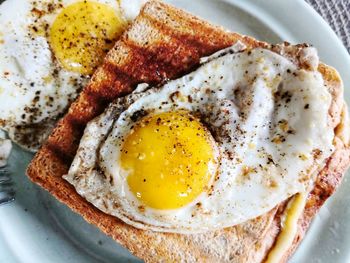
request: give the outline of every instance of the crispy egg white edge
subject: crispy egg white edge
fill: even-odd
[[[106,169],[109,174],[113,176],[113,171],[118,171],[118,165],[116,155],[106,156],[106,153],[112,150],[108,147],[116,144],[110,141],[116,125],[120,128],[120,119],[114,120],[110,114],[112,106],[107,113],[89,124],[85,132],[79,148],[86,151],[79,151],[68,174],[65,178],[76,187],[77,191],[88,200],[104,212],[117,216],[126,222],[139,228],[150,229],[157,231],[176,232],[201,232],[229,226],[240,223],[246,220],[257,216],[266,212],[285,199],[298,191],[305,191],[306,186],[302,184],[286,183],[281,194],[273,191],[272,195],[268,195],[269,200],[262,210],[257,207],[253,209],[246,209],[246,205],[237,211],[242,214],[229,220],[221,218],[219,213],[212,217],[212,222],[208,223],[208,218],[197,216],[198,220],[192,217],[184,221],[183,216],[189,215],[190,207],[204,197],[208,199],[204,194],[198,197],[198,199],[181,209],[166,211],[155,211],[151,209],[146,209],[146,215],[140,215],[140,211],[137,210],[138,200],[129,192],[125,183],[125,178],[119,181],[122,183],[113,189],[103,180],[99,174],[92,171],[90,174],[82,175],[83,170],[92,170],[98,160],[95,155],[96,149],[101,146],[99,140],[103,140],[107,139],[105,143],[102,142],[102,148],[99,154],[102,162],[106,163],[111,166]],[[316,92],[324,98],[321,107],[310,107],[320,116],[324,116],[319,124],[327,129],[327,113],[330,101],[330,95],[323,85],[322,77],[313,71],[315,81],[324,88]],[[195,79],[195,74],[212,63],[225,60],[221,58],[213,59],[196,71],[178,80],[172,81],[165,85],[160,92],[165,92],[166,88],[177,81],[188,81],[191,75]],[[325,151],[324,158],[329,155],[332,149],[332,145],[333,131],[326,132],[322,131],[323,135],[318,134],[327,146]],[[139,94],[142,98],[131,104],[128,109],[119,109],[120,116],[130,115],[136,109],[141,106],[136,104],[146,97],[151,97],[149,89],[144,96]],[[115,198],[119,200],[110,200],[113,204],[104,208],[101,202],[96,202],[98,201],[94,198],[98,196],[101,201],[104,197]],[[211,205],[215,206],[220,205],[219,209],[225,209],[226,203],[218,199],[205,207],[210,209]],[[254,191],[249,192],[253,197],[252,201],[260,200],[266,197]],[[285,58],[280,58],[286,66],[295,70],[295,66]],[[126,199],[126,208],[117,202],[122,202]],[[104,130],[97,127],[102,124],[106,124]],[[229,161],[224,167],[231,167]],[[291,164],[290,160],[286,160],[286,165]],[[265,50],[265,51],[276,57],[277,55]],[[121,207],[127,211],[117,211]],[[117,203],[117,208],[113,208],[113,206]],[[206,220],[204,226],[202,219]],[[222,186],[227,186],[224,181]],[[128,131],[127,124],[125,130]],[[322,163],[320,159],[318,165]],[[104,152],[103,147],[107,148]],[[113,160],[116,161],[110,165]],[[118,178],[113,177],[118,181]],[[289,193],[282,193],[286,191]]]

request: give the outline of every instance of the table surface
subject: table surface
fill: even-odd
[[[341,39],[350,54],[350,0],[304,0],[308,3],[324,18],[333,29],[340,39]]]

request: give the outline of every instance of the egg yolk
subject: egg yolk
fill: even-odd
[[[91,74],[102,61],[108,50],[112,48],[115,42],[125,28],[126,23],[117,11],[105,4],[84,1],[75,3],[68,6],[62,10],[55,20],[50,30],[50,44],[55,56],[63,67],[68,70],[82,74]]]
[[[168,112],[147,116],[141,119],[133,128],[130,133],[126,138],[122,147],[120,160],[122,168],[128,172],[127,181],[131,192],[144,204],[148,207],[156,209],[174,209],[184,206],[192,201],[202,193],[209,190],[211,180],[216,172],[217,162],[217,158],[215,142],[208,130],[202,125],[200,121],[184,111]]]

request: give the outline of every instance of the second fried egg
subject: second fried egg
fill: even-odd
[[[117,0],[84,0],[40,0],[36,1],[8,0],[0,5],[0,101],[0,128],[10,131],[10,135],[16,140],[27,133],[30,138],[26,141],[23,137],[21,145],[33,150],[39,146],[40,142],[46,138],[46,130],[50,130],[56,120],[76,97],[81,88],[85,85],[96,68],[101,64],[106,53],[111,49],[126,27],[129,21],[124,17],[124,13]],[[30,145],[29,141],[39,140],[37,145]]]

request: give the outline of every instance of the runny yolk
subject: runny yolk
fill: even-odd
[[[63,67],[67,70],[83,74],[92,74],[96,67],[102,63],[102,61],[108,50],[112,48],[115,42],[122,32],[126,25],[126,23],[117,11],[105,4],[85,1],[72,4],[63,9],[56,18],[50,30],[50,44],[55,56]]]
[[[214,139],[208,131],[199,120],[193,117],[185,111],[179,111],[175,112],[168,112],[147,116],[140,120],[134,127],[126,139],[122,147],[120,160],[122,168],[128,172],[127,182],[131,191],[142,203],[148,207],[156,209],[174,209],[184,206],[192,201],[203,192],[207,191],[210,186],[210,182],[216,172],[217,163],[218,163]]]

